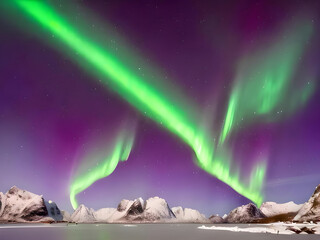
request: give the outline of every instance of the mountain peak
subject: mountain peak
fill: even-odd
[[[16,186],[12,186],[6,194],[0,194],[0,200],[1,204],[0,209],[0,218],[6,221],[24,222],[27,221],[58,221],[63,219],[58,208],[55,203],[49,204],[47,206],[45,201],[42,196],[21,189]],[[51,209],[52,206],[55,209]]]
[[[231,211],[228,215],[226,219],[227,222],[232,223],[245,223],[252,222],[258,219],[259,219],[267,217],[263,213],[255,204],[251,203],[249,203],[249,204],[238,207]]]
[[[93,209],[90,209],[85,206],[86,205],[80,204],[78,207],[71,216],[71,219],[75,222],[95,222],[96,220]]]
[[[320,221],[320,183],[316,188],[313,194],[305,204],[303,204],[303,205],[296,216],[295,216],[293,220],[296,221],[300,222],[309,221],[317,222]]]

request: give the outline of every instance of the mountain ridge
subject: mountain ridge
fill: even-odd
[[[320,222],[320,185],[318,185],[313,194],[305,204],[296,204],[293,202],[282,203],[268,202],[263,203],[259,209],[254,203],[240,206],[230,211],[228,215],[221,217],[217,215],[213,215],[209,218],[194,209],[180,207],[170,207],[165,199],[158,197],[152,197],[145,200],[138,198],[134,200],[122,199],[116,208],[103,208],[96,210],[89,208],[82,204],[71,214],[66,211],[60,210],[54,202],[45,200],[42,195],[38,195],[18,188],[14,185],[6,194],[0,193],[0,222],[60,222],[91,223],[95,222],[108,223],[165,223],[169,222],[176,223],[270,223],[279,221],[286,222]]]

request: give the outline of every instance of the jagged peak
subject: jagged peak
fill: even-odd
[[[312,194],[314,195],[320,192],[320,183],[315,189],[314,193]]]
[[[25,191],[21,189],[14,185],[14,186],[11,187],[6,194],[13,194],[20,191]]]
[[[118,211],[121,212],[127,209],[128,205],[130,205],[134,202],[133,201],[126,199],[122,199],[118,205],[117,208]]]

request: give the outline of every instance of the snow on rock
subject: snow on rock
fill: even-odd
[[[1,200],[0,213],[0,220],[3,221],[16,222],[39,221],[47,221],[52,222],[60,219],[61,217],[59,214],[60,210],[58,208],[55,204],[48,207],[54,207],[54,215],[51,214],[52,210],[47,208],[46,203],[42,196],[20,189],[14,185],[6,194],[1,193],[0,196]]]
[[[230,212],[226,218],[226,221],[230,223],[248,223],[253,222],[256,220],[261,219],[266,217],[257,207],[257,206],[252,203],[248,203],[250,204],[239,206],[241,207],[236,208]]]
[[[135,199],[129,208],[128,208],[126,216],[135,216],[139,215],[143,213],[145,209],[145,204],[143,199],[141,198],[137,198],[139,199]]]
[[[131,200],[127,200],[125,199],[120,202],[116,210],[111,215],[108,219],[107,221],[110,222],[124,222],[141,221],[143,220],[141,214],[144,211],[145,207],[144,202],[142,198],[138,198],[133,201]]]
[[[141,198],[136,199],[133,201],[125,199],[121,201],[116,209],[102,209],[98,210],[95,214],[98,221],[109,222],[115,222],[113,223],[120,222],[164,222],[171,219],[175,217],[173,213],[169,207],[167,202],[159,197],[149,198],[149,199],[145,201]]]
[[[193,209],[188,208],[184,208],[184,209],[180,206],[178,207],[174,207],[171,209],[175,216],[177,222],[181,222],[200,223],[209,223],[209,220],[202,214],[198,211]]]
[[[85,223],[94,222],[96,221],[95,217],[95,213],[93,209],[90,209],[85,206],[82,203],[74,212],[71,216],[71,220],[72,222],[81,223]]]
[[[266,217],[271,217],[282,214],[295,213],[296,213],[299,211],[303,204],[295,204],[295,203],[291,201],[286,203],[280,204],[273,202],[266,202],[261,205],[260,209],[264,215],[268,216]]]
[[[213,215],[209,217],[210,224],[211,223],[225,223],[225,222],[224,218],[221,217],[217,215]]]
[[[1,191],[0,193],[0,219],[2,215],[2,213],[3,213],[6,202],[6,197]]]
[[[205,227],[207,226],[200,226],[202,227],[198,227],[198,229],[207,230],[229,231],[236,232],[240,232],[259,233],[263,233],[282,234],[286,234],[290,235],[295,233],[294,232],[286,230],[285,228],[274,228],[266,226],[262,226],[256,227],[255,226],[251,227],[240,227],[236,226],[230,227],[218,226]]]
[[[295,224],[275,223],[273,224],[249,225],[248,227],[247,225],[241,226],[212,226],[208,227],[203,225],[203,226],[198,227],[198,229],[207,230],[229,231],[236,232],[260,233],[283,234],[287,235],[298,234],[320,234],[320,227],[319,227],[315,224]]]
[[[103,222],[108,222],[110,221],[110,217],[118,210],[115,208],[103,208],[98,210],[94,213],[96,221]]]
[[[158,197],[154,197],[147,200],[146,199],[145,209],[143,214],[145,220],[153,222],[154,221],[166,220],[167,219],[175,218],[175,216],[173,212],[171,210],[168,204],[164,199]]]
[[[95,212],[91,209],[86,208],[84,205],[80,205],[72,215],[71,217],[71,221],[76,222],[96,222],[119,223],[133,223],[138,222],[142,223],[147,222],[169,222],[173,221],[177,222],[194,222],[209,223],[209,220],[202,214],[195,210],[187,208],[184,209],[180,207],[175,208],[171,209],[168,204],[164,199],[158,197],[148,198],[145,202],[142,198],[140,198],[133,200],[128,200],[124,199],[118,204],[117,208],[104,208],[100,209]]]
[[[119,204],[117,208],[117,211],[122,212],[126,210],[132,205],[133,201],[125,199],[123,199]]]
[[[295,221],[302,222],[309,222],[311,221],[316,222],[320,222],[320,185],[318,185],[315,190],[315,191],[308,201],[304,204],[303,205],[293,220]]]
[[[184,209],[180,206],[176,207],[171,208],[171,209],[175,216],[177,220],[180,220],[184,218]]]

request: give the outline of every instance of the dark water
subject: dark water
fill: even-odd
[[[196,240],[208,239],[213,240],[236,240],[240,239],[247,240],[261,240],[268,239],[272,240],[277,239],[320,239],[320,235],[282,235],[250,233],[238,233],[226,231],[219,231],[203,230],[196,228],[202,225],[196,224],[143,224],[132,226],[126,226],[122,224],[80,224],[76,225],[72,224],[56,224],[52,225],[46,224],[28,225],[14,224],[7,224],[5,225],[0,225],[0,239],[3,240],[19,239],[28,240],[54,240],[58,239],[65,240],[93,239],[104,240],[141,240],[145,239],[160,240],[165,240],[169,239],[176,240],[182,239],[185,240],[189,239]]]

